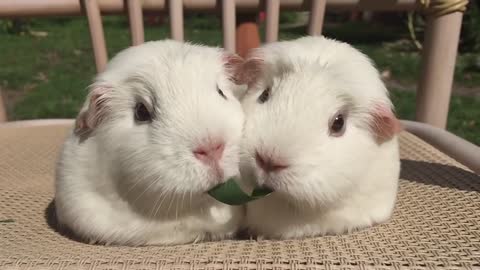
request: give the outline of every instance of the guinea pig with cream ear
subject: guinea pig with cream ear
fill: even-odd
[[[244,136],[242,146],[241,169],[242,179],[273,190],[269,196],[247,204],[246,224],[250,232],[259,237],[283,239],[344,233],[363,228],[386,221],[391,216],[396,198],[400,167],[399,150],[397,135],[401,129],[399,121],[394,115],[392,103],[376,69],[368,58],[348,44],[321,37],[305,37],[297,40],[272,43],[254,51],[238,71],[236,79],[248,84],[249,88],[242,101],[245,114]]]
[[[55,201],[57,218],[60,225],[65,226],[82,239],[94,243],[126,245],[167,245],[228,238],[234,235],[244,215],[244,208],[229,206],[216,201],[205,192],[231,177],[239,175],[239,145],[241,140],[244,117],[241,105],[235,96],[245,89],[235,84],[233,71],[241,59],[218,48],[211,48],[168,40],[147,43],[126,49],[112,59],[104,72],[98,75],[91,86],[85,103],[77,117],[74,130],[65,143],[57,165]]]

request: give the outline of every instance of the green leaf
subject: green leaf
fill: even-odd
[[[272,190],[265,188],[255,188],[250,196],[242,190],[233,177],[224,183],[220,184],[208,191],[208,194],[217,200],[223,203],[230,205],[242,205],[256,199],[262,198],[270,194]]]

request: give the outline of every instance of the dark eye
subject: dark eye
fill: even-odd
[[[152,118],[150,113],[146,107],[143,103],[140,102],[136,104],[135,109],[135,120],[139,122],[142,122],[151,121]]]
[[[263,92],[259,97],[258,99],[258,103],[262,104],[266,102],[269,99],[270,95],[270,90],[271,92],[270,88],[266,88]]]
[[[227,98],[221,89],[217,86],[217,90],[218,94],[224,98],[226,101]]]
[[[335,117],[331,120],[330,127],[330,135],[337,137],[341,136],[344,134],[345,130],[345,120],[346,122],[344,115],[340,113],[339,113],[335,115]]]

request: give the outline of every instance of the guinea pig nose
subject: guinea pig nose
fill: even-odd
[[[217,142],[215,143],[210,143],[204,144],[196,148],[193,152],[195,157],[199,160],[205,163],[209,164],[218,162],[221,158],[223,154],[225,148],[225,144],[222,142]]]
[[[275,159],[271,157],[267,157],[256,152],[255,157],[256,162],[259,167],[266,172],[277,172],[285,169],[288,168],[288,165],[282,163]]]

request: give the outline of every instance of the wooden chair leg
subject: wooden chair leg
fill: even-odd
[[[223,40],[224,49],[230,52],[233,53],[235,52],[235,32],[236,12],[235,1],[225,0],[222,3],[222,14]]]
[[[170,0],[169,3],[169,9],[171,38],[174,40],[180,41],[184,41],[184,31],[183,10],[183,0]]]
[[[106,45],[101,17],[100,9],[97,0],[83,0],[87,15],[90,33],[92,45],[93,47],[96,66],[98,72],[104,71],[108,61]]]
[[[279,21],[280,1],[278,0],[267,0],[266,5],[266,25],[265,38],[265,42],[269,43],[270,42],[274,42],[278,40]]]
[[[309,19],[309,24],[308,31],[309,35],[321,35],[322,31],[325,12],[326,6],[326,0],[313,0]]]
[[[416,110],[416,120],[422,122],[441,128],[446,127],[455,66],[463,13],[459,12],[452,13],[438,17],[430,16],[427,21],[425,32],[422,61],[422,71],[417,95]]]
[[[0,123],[8,121],[7,120],[6,109],[6,105],[3,100],[1,90],[0,92]]]
[[[237,18],[236,35],[236,51],[241,57],[245,57],[248,53],[250,49],[259,47],[261,43],[259,33],[258,26],[256,22],[256,14],[238,14]]]
[[[132,45],[135,46],[144,43],[144,30],[143,21],[142,2],[135,0],[127,0],[128,13],[130,26],[131,38]]]

